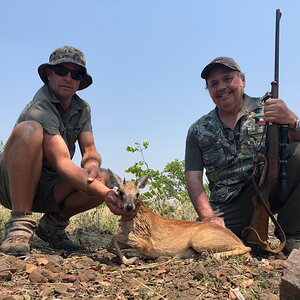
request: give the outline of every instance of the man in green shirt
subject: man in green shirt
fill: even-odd
[[[101,160],[101,155],[97,152],[94,141],[91,122],[91,110],[89,104],[78,96],[75,92],[86,88],[92,84],[92,77],[87,73],[85,56],[80,50],[69,46],[63,46],[53,51],[49,58],[49,62],[39,66],[38,73],[44,84],[22,111],[0,157],[0,203],[11,210],[11,217],[5,225],[5,236],[0,248],[2,252],[14,255],[26,255],[30,250],[30,240],[34,232],[42,239],[50,244],[53,249],[77,250],[78,246],[69,239],[65,231],[71,217],[79,213],[95,207],[105,202],[114,214],[122,215],[126,218],[132,218],[135,212],[127,213],[117,207],[118,199],[116,193],[105,185],[106,175],[100,170]],[[72,160],[75,150],[75,142],[78,142],[82,156],[81,167],[77,166]],[[38,227],[32,216],[32,211],[45,213],[40,220]]]

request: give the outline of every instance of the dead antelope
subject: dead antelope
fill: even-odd
[[[122,262],[127,265],[135,263],[136,257],[127,259],[122,252],[119,244],[123,244],[137,251],[144,256],[150,258],[157,258],[161,256],[181,257],[185,258],[190,257],[198,253],[209,251],[213,252],[215,257],[228,257],[234,255],[242,255],[250,252],[251,248],[245,246],[240,239],[229,230],[217,224],[210,222],[202,222],[178,220],[169,219],[153,212],[142,203],[134,219],[127,221],[120,219],[120,233],[112,239],[112,243],[108,249],[119,257]],[[122,181],[119,176],[108,170],[112,185],[117,187],[120,200],[124,209],[129,210],[134,210],[139,196],[139,189],[145,187],[148,178],[144,176],[134,181]]]

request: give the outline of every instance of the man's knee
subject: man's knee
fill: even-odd
[[[43,129],[42,125],[35,121],[25,121],[16,125],[10,137],[5,146],[5,151],[9,150],[11,148],[15,148],[16,146],[29,145],[34,147],[37,146],[41,146],[43,141]]]
[[[36,152],[39,149],[41,149],[43,141],[43,127],[38,122],[34,121],[25,121],[16,125],[10,137],[6,143],[4,148],[3,159],[4,165],[7,165],[8,161],[12,159],[17,159],[16,155],[18,156],[19,153],[22,153],[22,156],[26,156]]]
[[[40,141],[43,140],[43,128],[41,124],[35,121],[31,120],[27,121],[24,121],[16,125],[16,126],[13,131],[12,136],[16,138],[25,139],[30,138],[30,140],[36,140]]]

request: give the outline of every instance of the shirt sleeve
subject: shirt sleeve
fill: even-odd
[[[201,151],[198,140],[196,139],[195,134],[192,127],[191,127],[188,132],[186,139],[185,156],[185,172],[192,171],[203,171],[203,160]]]
[[[52,104],[48,101],[44,100],[38,101],[32,101],[25,107],[17,121],[18,124],[23,121],[32,120],[36,121],[42,125],[43,129],[46,134],[60,134],[60,124],[58,112]]]

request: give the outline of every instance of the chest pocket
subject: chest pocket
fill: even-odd
[[[228,157],[225,153],[224,148],[222,144],[222,139],[214,139],[214,141],[209,143],[210,144],[205,145],[205,143],[202,143],[201,147],[203,158],[203,162],[204,166],[208,173],[209,172],[214,172],[215,170],[225,166],[228,164]]]
[[[254,154],[258,151],[265,153],[265,137],[264,133],[265,129],[265,125],[263,124],[257,124],[253,123],[249,124],[243,128],[242,133],[242,142],[243,152],[250,152]]]

